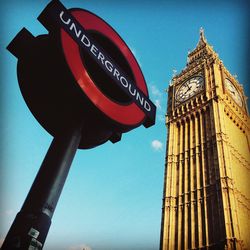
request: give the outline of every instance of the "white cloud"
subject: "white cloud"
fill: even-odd
[[[151,86],[151,92],[153,96],[160,98],[162,97],[162,92],[156,87],[158,86],[152,85]]]
[[[158,99],[156,100],[154,101],[156,102],[154,102],[157,108],[159,109],[163,108],[161,106],[160,100]]]
[[[82,244],[80,245],[68,247],[70,248],[67,250],[92,250],[91,247],[90,247],[85,244]]]
[[[163,150],[163,143],[161,141],[157,140],[153,140],[151,143],[152,148],[156,151],[160,151]]]

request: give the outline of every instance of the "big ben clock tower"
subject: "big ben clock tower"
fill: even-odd
[[[188,62],[186,68],[173,78],[168,90],[168,103],[166,121],[168,132],[165,179],[164,186],[162,222],[160,250],[175,249],[250,249],[250,138],[250,121],[247,110],[246,99],[242,87],[226,68],[213,49],[206,41],[203,29],[201,29],[199,41],[195,49],[188,54]]]

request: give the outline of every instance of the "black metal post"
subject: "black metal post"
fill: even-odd
[[[1,249],[4,250],[20,249],[25,250],[29,250],[42,249],[51,224],[51,219],[58,201],[75,154],[80,143],[81,137],[82,124],[80,123],[75,126],[73,126],[60,135],[54,138],[46,155],[43,161],[39,171],[28,194],[26,199],[20,211],[17,215],[6,237]]]

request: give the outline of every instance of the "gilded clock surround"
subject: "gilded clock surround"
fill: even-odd
[[[188,62],[185,69],[173,78],[168,90],[168,100],[166,120],[168,131],[166,162],[166,168],[165,172],[160,250],[173,249],[250,249],[250,191],[249,187],[250,171],[250,123],[243,88],[227,69],[204,37],[204,32],[201,28],[199,42],[194,50],[188,54]],[[176,98],[176,93],[182,84],[197,75],[202,76],[204,80],[203,89],[180,102]],[[226,79],[230,80],[240,96],[243,105],[238,104],[232,93],[225,84]]]

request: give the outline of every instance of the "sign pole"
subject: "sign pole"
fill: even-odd
[[[72,162],[79,145],[81,139],[82,127],[82,123],[78,122],[59,135],[55,136],[45,157],[38,173],[20,211],[17,215],[6,237],[1,249],[4,250],[15,249],[32,250],[37,249],[42,249],[51,224],[51,220],[70,168]]]

